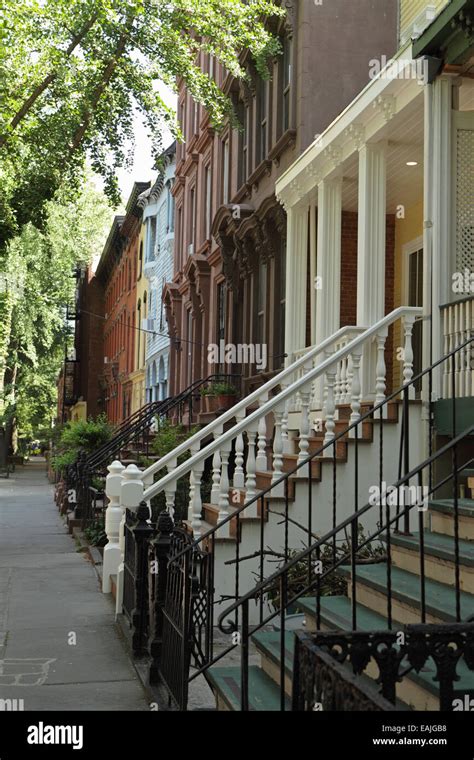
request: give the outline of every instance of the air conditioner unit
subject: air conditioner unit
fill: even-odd
[[[193,255],[194,253],[194,244],[192,243],[188,245],[188,255]]]
[[[104,364],[108,364],[109,362],[109,360],[107,356],[105,356],[104,359]]]
[[[151,331],[152,333],[155,329],[155,319],[151,318],[147,319],[142,319],[142,330]]]

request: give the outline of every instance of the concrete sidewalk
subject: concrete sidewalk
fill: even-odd
[[[46,479],[45,463],[38,461],[19,468],[8,479],[0,478],[0,700],[11,699],[24,700],[24,710],[149,710],[146,698],[114,626],[114,610],[111,601],[100,592],[96,575],[89,561],[76,550],[75,543],[69,535],[53,501],[53,489]]]

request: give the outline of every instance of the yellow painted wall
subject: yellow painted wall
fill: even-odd
[[[435,6],[437,15],[451,0],[400,0],[400,36],[403,37],[405,32],[425,8],[429,6]]]
[[[71,408],[71,421],[77,421],[81,420],[86,421],[87,419],[87,403],[84,401],[78,402]]]
[[[403,247],[423,234],[423,203],[421,199],[416,205],[405,209],[405,219],[396,219],[395,226],[395,252],[394,285],[394,308],[406,305],[405,283],[406,277]],[[397,348],[403,346],[401,325],[399,321],[394,327],[394,350],[393,373],[393,388],[395,389],[402,384],[402,366],[396,357]]]

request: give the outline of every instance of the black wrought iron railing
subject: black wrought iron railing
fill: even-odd
[[[459,483],[462,472],[474,462],[472,438],[474,426],[456,431],[456,392],[452,393],[453,438],[436,450],[432,395],[433,377],[446,363],[450,370],[454,389],[457,353],[472,345],[472,337],[375,406],[371,404],[356,422],[346,424],[330,441],[315,448],[307,458],[264,487],[246,503],[236,505],[222,521],[193,541],[180,527],[173,527],[168,513],[160,515],[153,546],[169,547],[161,552],[157,576],[152,582],[153,636],[151,640],[152,673],[163,682],[178,708],[185,710],[189,684],[236,650],[240,651],[240,695],[242,711],[249,710],[249,665],[252,634],[276,622],[280,633],[280,708],[287,709],[285,678],[285,638],[288,615],[301,598],[311,595],[314,602],[314,618],[318,633],[310,648],[316,647],[319,660],[329,667],[335,651],[329,639],[319,639],[322,622],[321,602],[324,595],[341,594],[342,586],[350,592],[350,632],[358,632],[358,605],[361,565],[378,562],[385,564],[385,616],[388,633],[394,631],[394,604],[392,538],[395,533],[409,534],[416,523],[419,540],[419,623],[426,626],[428,611],[426,594],[425,513],[429,499],[452,497],[454,570],[451,634],[458,636],[464,661],[473,668],[471,628],[459,628],[474,610],[463,609],[460,568],[460,530]],[[214,588],[216,545],[221,527],[230,522],[230,533],[236,540],[228,544],[226,567],[229,595],[217,597]],[[423,438],[411,419],[412,386],[426,384],[425,459],[413,462],[415,450],[418,460]],[[353,504],[343,504],[347,517],[341,519],[337,464],[346,458],[349,445],[352,449]],[[330,513],[331,529],[317,532],[318,511],[313,487],[320,478],[322,466],[330,471],[331,497],[321,506],[325,514]],[[387,479],[387,427],[400,417],[399,477]],[[361,486],[360,451],[368,430],[377,456],[365,461],[364,483],[370,482],[378,487],[378,498],[367,501]],[[416,646],[429,631],[404,629],[413,648],[404,650],[395,676],[403,679],[415,666],[412,661]],[[239,540],[246,514],[253,507],[258,529],[257,546],[245,555]],[[306,488],[306,519],[295,520],[289,509],[294,496],[296,477],[299,490]],[[393,704],[393,674],[380,673],[380,705]],[[269,513],[279,514],[280,538],[270,546],[266,529]],[[249,561],[256,581],[251,591],[241,594],[242,565]],[[455,673],[439,683],[441,709],[449,705]],[[220,631],[229,637],[228,645],[215,646],[214,623],[217,618]],[[294,704],[307,704],[308,698],[295,680]],[[357,681],[357,700],[369,699],[372,689],[367,692]],[[389,463],[393,472],[393,452],[397,447],[392,430]],[[272,491],[283,483],[283,496],[272,497]],[[369,645],[376,633],[361,631]],[[417,448],[409,446],[415,432],[419,437]],[[342,679],[350,670],[334,667]],[[389,635],[384,646],[390,655],[391,639]],[[449,632],[441,625],[436,635]],[[447,461],[451,467],[446,476]]]

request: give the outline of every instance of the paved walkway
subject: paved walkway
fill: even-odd
[[[67,532],[53,500],[53,488],[47,482],[44,462],[35,462],[16,469],[9,479],[0,478],[0,699],[22,699],[26,710],[149,710],[145,696],[114,626],[114,612],[111,600],[101,594],[93,567],[76,549],[75,543]]]

